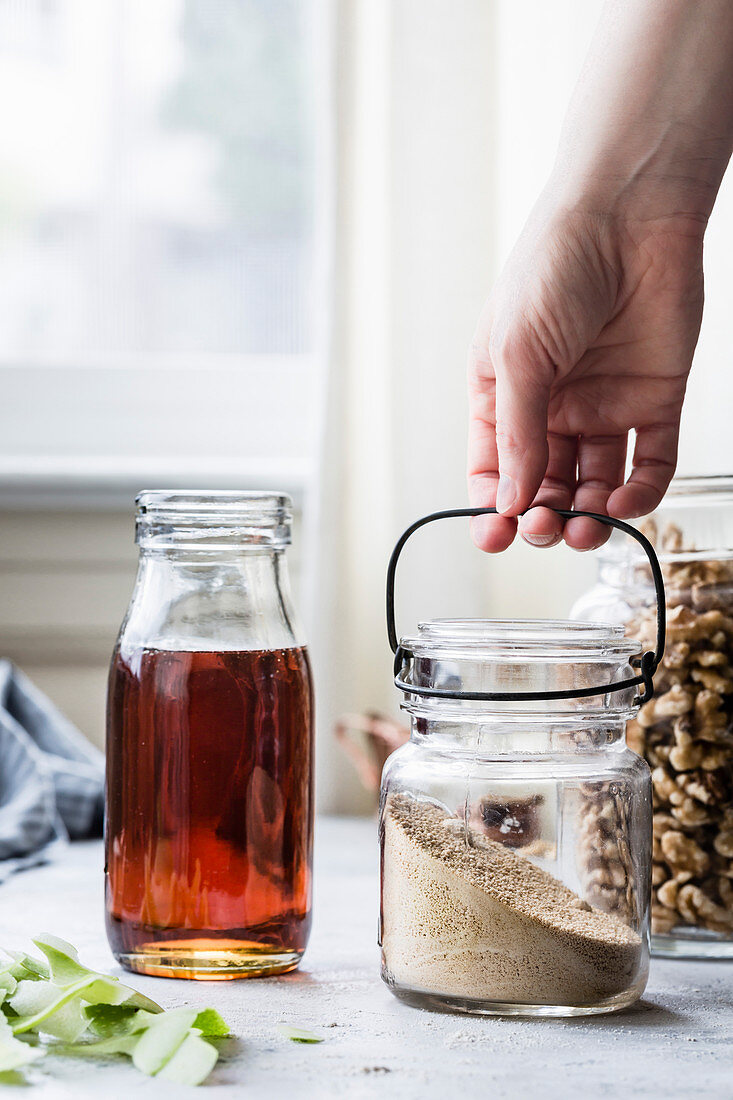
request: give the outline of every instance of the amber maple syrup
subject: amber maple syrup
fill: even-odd
[[[108,773],[106,829],[106,884],[107,930],[114,954],[126,967],[145,973],[185,977],[222,978],[282,972],[297,966],[309,934],[311,891],[313,713],[310,669],[306,649],[295,647],[264,651],[188,652],[144,649],[113,656],[108,699]]]

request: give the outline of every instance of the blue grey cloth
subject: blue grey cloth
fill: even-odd
[[[0,883],[12,872],[47,861],[66,845],[67,840],[101,835],[103,810],[104,758],[40,691],[8,661],[0,661]]]

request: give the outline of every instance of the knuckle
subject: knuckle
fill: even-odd
[[[511,425],[504,419],[498,419],[496,426],[496,440],[499,451],[505,455],[508,455],[520,457],[524,453],[525,449],[524,445],[520,443]]]
[[[546,475],[543,481],[541,489],[538,495],[540,497],[546,492],[553,497],[558,494],[571,494],[575,486],[574,481],[570,478],[565,478],[554,475]],[[543,499],[539,499],[538,503],[544,503]]]
[[[598,494],[608,495],[617,487],[618,483],[610,475],[606,477],[602,476],[583,479],[582,484],[583,490]]]
[[[529,334],[524,325],[513,325],[502,330],[493,328],[489,336],[489,352],[496,367],[513,370],[525,362],[529,356],[532,344]]]
[[[492,330],[489,339],[489,352],[496,375],[525,384],[536,384],[545,385],[551,382],[554,375],[553,360],[535,327],[527,320],[523,318],[500,331]]]

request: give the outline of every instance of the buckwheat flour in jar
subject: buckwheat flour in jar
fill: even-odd
[[[388,621],[402,708],[411,716],[411,739],[388,759],[382,781],[380,825],[382,856],[380,936],[383,978],[394,994],[413,1005],[474,1013],[572,1016],[613,1011],[633,1003],[643,992],[648,975],[651,836],[651,781],[648,765],[625,745],[625,727],[639,699],[638,645],[620,626],[562,621],[435,620],[421,623],[415,635],[397,639],[393,623],[393,566],[388,584]],[[619,901],[613,912],[603,903],[607,892]]]
[[[667,637],[664,657],[654,677],[655,695],[629,724],[628,743],[647,760],[652,770],[654,813],[652,947],[656,954],[695,957],[733,957],[733,477],[676,478],[658,511],[642,526],[657,549],[664,576],[667,605]],[[579,619],[605,619],[624,624],[627,632],[647,644],[654,631],[654,596],[648,564],[632,542],[616,534],[600,553],[600,583],[575,606],[572,614]],[[624,898],[609,891],[604,904],[609,913],[622,913]],[[610,872],[611,866],[604,855],[601,867]],[[589,805],[589,824],[594,813]]]

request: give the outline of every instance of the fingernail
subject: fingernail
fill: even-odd
[[[522,538],[527,542],[538,547],[546,547],[558,541],[560,537],[553,535],[526,534],[522,533]]]
[[[503,513],[513,506],[517,498],[517,488],[516,484],[512,478],[503,474],[500,477],[497,489],[496,502],[496,507],[498,512]]]

